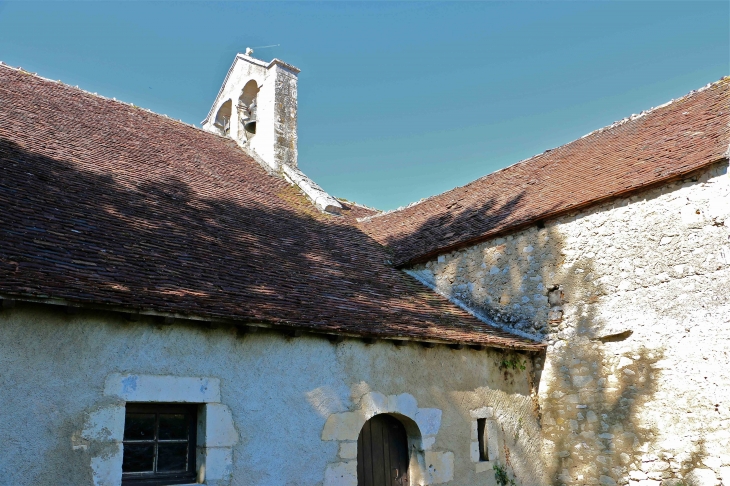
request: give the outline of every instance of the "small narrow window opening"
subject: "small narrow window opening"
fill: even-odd
[[[489,461],[488,446],[488,441],[486,425],[486,418],[478,418],[477,421],[478,443],[479,447],[479,458],[480,462]]]

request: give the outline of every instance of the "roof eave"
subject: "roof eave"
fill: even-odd
[[[415,337],[386,332],[372,333],[361,333],[336,329],[330,329],[299,324],[241,317],[182,313],[148,307],[144,308],[130,305],[120,305],[70,300],[55,297],[3,292],[0,296],[0,301],[17,301],[26,303],[62,307],[68,309],[80,309],[116,313],[128,316],[142,316],[165,319],[165,323],[170,323],[174,320],[186,321],[203,325],[210,324],[232,327],[246,326],[284,332],[299,331],[328,338],[335,335],[354,339],[372,339],[386,341],[404,341],[422,344],[444,345],[448,346],[459,345],[482,348],[498,349],[512,351],[541,352],[546,348],[546,344],[537,342],[533,343],[521,343],[517,342],[513,345],[466,340],[454,340],[425,338],[420,339]],[[0,311],[5,306],[0,302]]]
[[[553,212],[547,212],[513,224],[509,227],[483,233],[478,236],[436,248],[427,252],[421,253],[406,259],[394,260],[394,265],[398,268],[403,268],[430,260],[442,254],[472,246],[494,238],[510,234],[543,221],[557,218],[573,212],[583,210],[617,199],[633,195],[672,182],[689,177],[704,170],[708,167],[718,163],[730,161],[730,146],[728,152],[721,157],[702,164],[686,172],[674,173],[667,177],[655,180],[651,183],[638,186],[610,194],[605,197],[572,206]]]

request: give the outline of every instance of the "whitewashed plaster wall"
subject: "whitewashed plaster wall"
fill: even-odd
[[[473,422],[482,415],[490,415],[500,460],[510,462],[528,484],[543,484],[540,467],[532,458],[539,454],[541,440],[535,415],[536,391],[530,384],[530,356],[493,350],[451,349],[441,345],[429,350],[415,343],[399,347],[380,341],[370,346],[357,339],[334,344],[318,336],[288,338],[277,332],[262,331],[239,338],[231,328],[210,329],[181,320],[165,327],[149,317],[130,323],[117,314],[89,311],[70,316],[50,306],[18,303],[15,308],[0,311],[0,438],[5,447],[0,457],[0,482],[19,486],[45,484],[118,485],[123,406],[127,400],[154,399],[202,403],[205,411],[216,413],[216,422],[206,423],[206,434],[219,442],[201,444],[208,461],[215,459],[216,478],[205,478],[208,485],[352,485],[357,435],[362,423],[375,413],[390,413],[400,418],[420,444],[416,458],[421,476],[413,476],[414,484],[494,485],[494,471],[473,462]],[[525,362],[527,370],[507,370],[501,365],[506,360]]]
[[[546,222],[541,229],[535,226],[458,251],[451,252],[410,270],[420,279],[504,327],[542,339],[549,343],[544,370],[538,378],[544,440],[544,459],[552,484],[626,484],[648,486],[688,484],[730,486],[730,219],[730,179],[726,161],[685,179]]]

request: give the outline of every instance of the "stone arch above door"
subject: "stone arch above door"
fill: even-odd
[[[419,408],[416,399],[408,393],[387,396],[377,392],[369,392],[362,396],[356,410],[331,414],[326,421],[321,437],[323,441],[337,441],[339,445],[338,460],[329,464],[325,472],[324,486],[357,486],[357,441],[361,430],[366,421],[379,414],[389,414],[399,419],[405,426],[411,451],[410,472],[410,485],[424,485],[445,483],[453,479],[454,467],[454,454],[450,451],[432,451],[441,423],[442,410],[435,408]]]

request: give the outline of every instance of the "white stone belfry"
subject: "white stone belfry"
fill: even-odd
[[[339,215],[342,205],[297,168],[297,86],[299,69],[277,59],[267,62],[251,57],[253,50],[247,47],[246,54],[237,54],[212,107],[202,125],[203,129],[233,139],[259,162],[300,188],[319,210]]]
[[[297,168],[297,76],[300,70],[295,67],[277,59],[267,62],[238,53],[228,73],[212,107],[202,126],[205,130],[231,137],[248,151],[253,153],[275,171],[286,165],[293,168]]]

